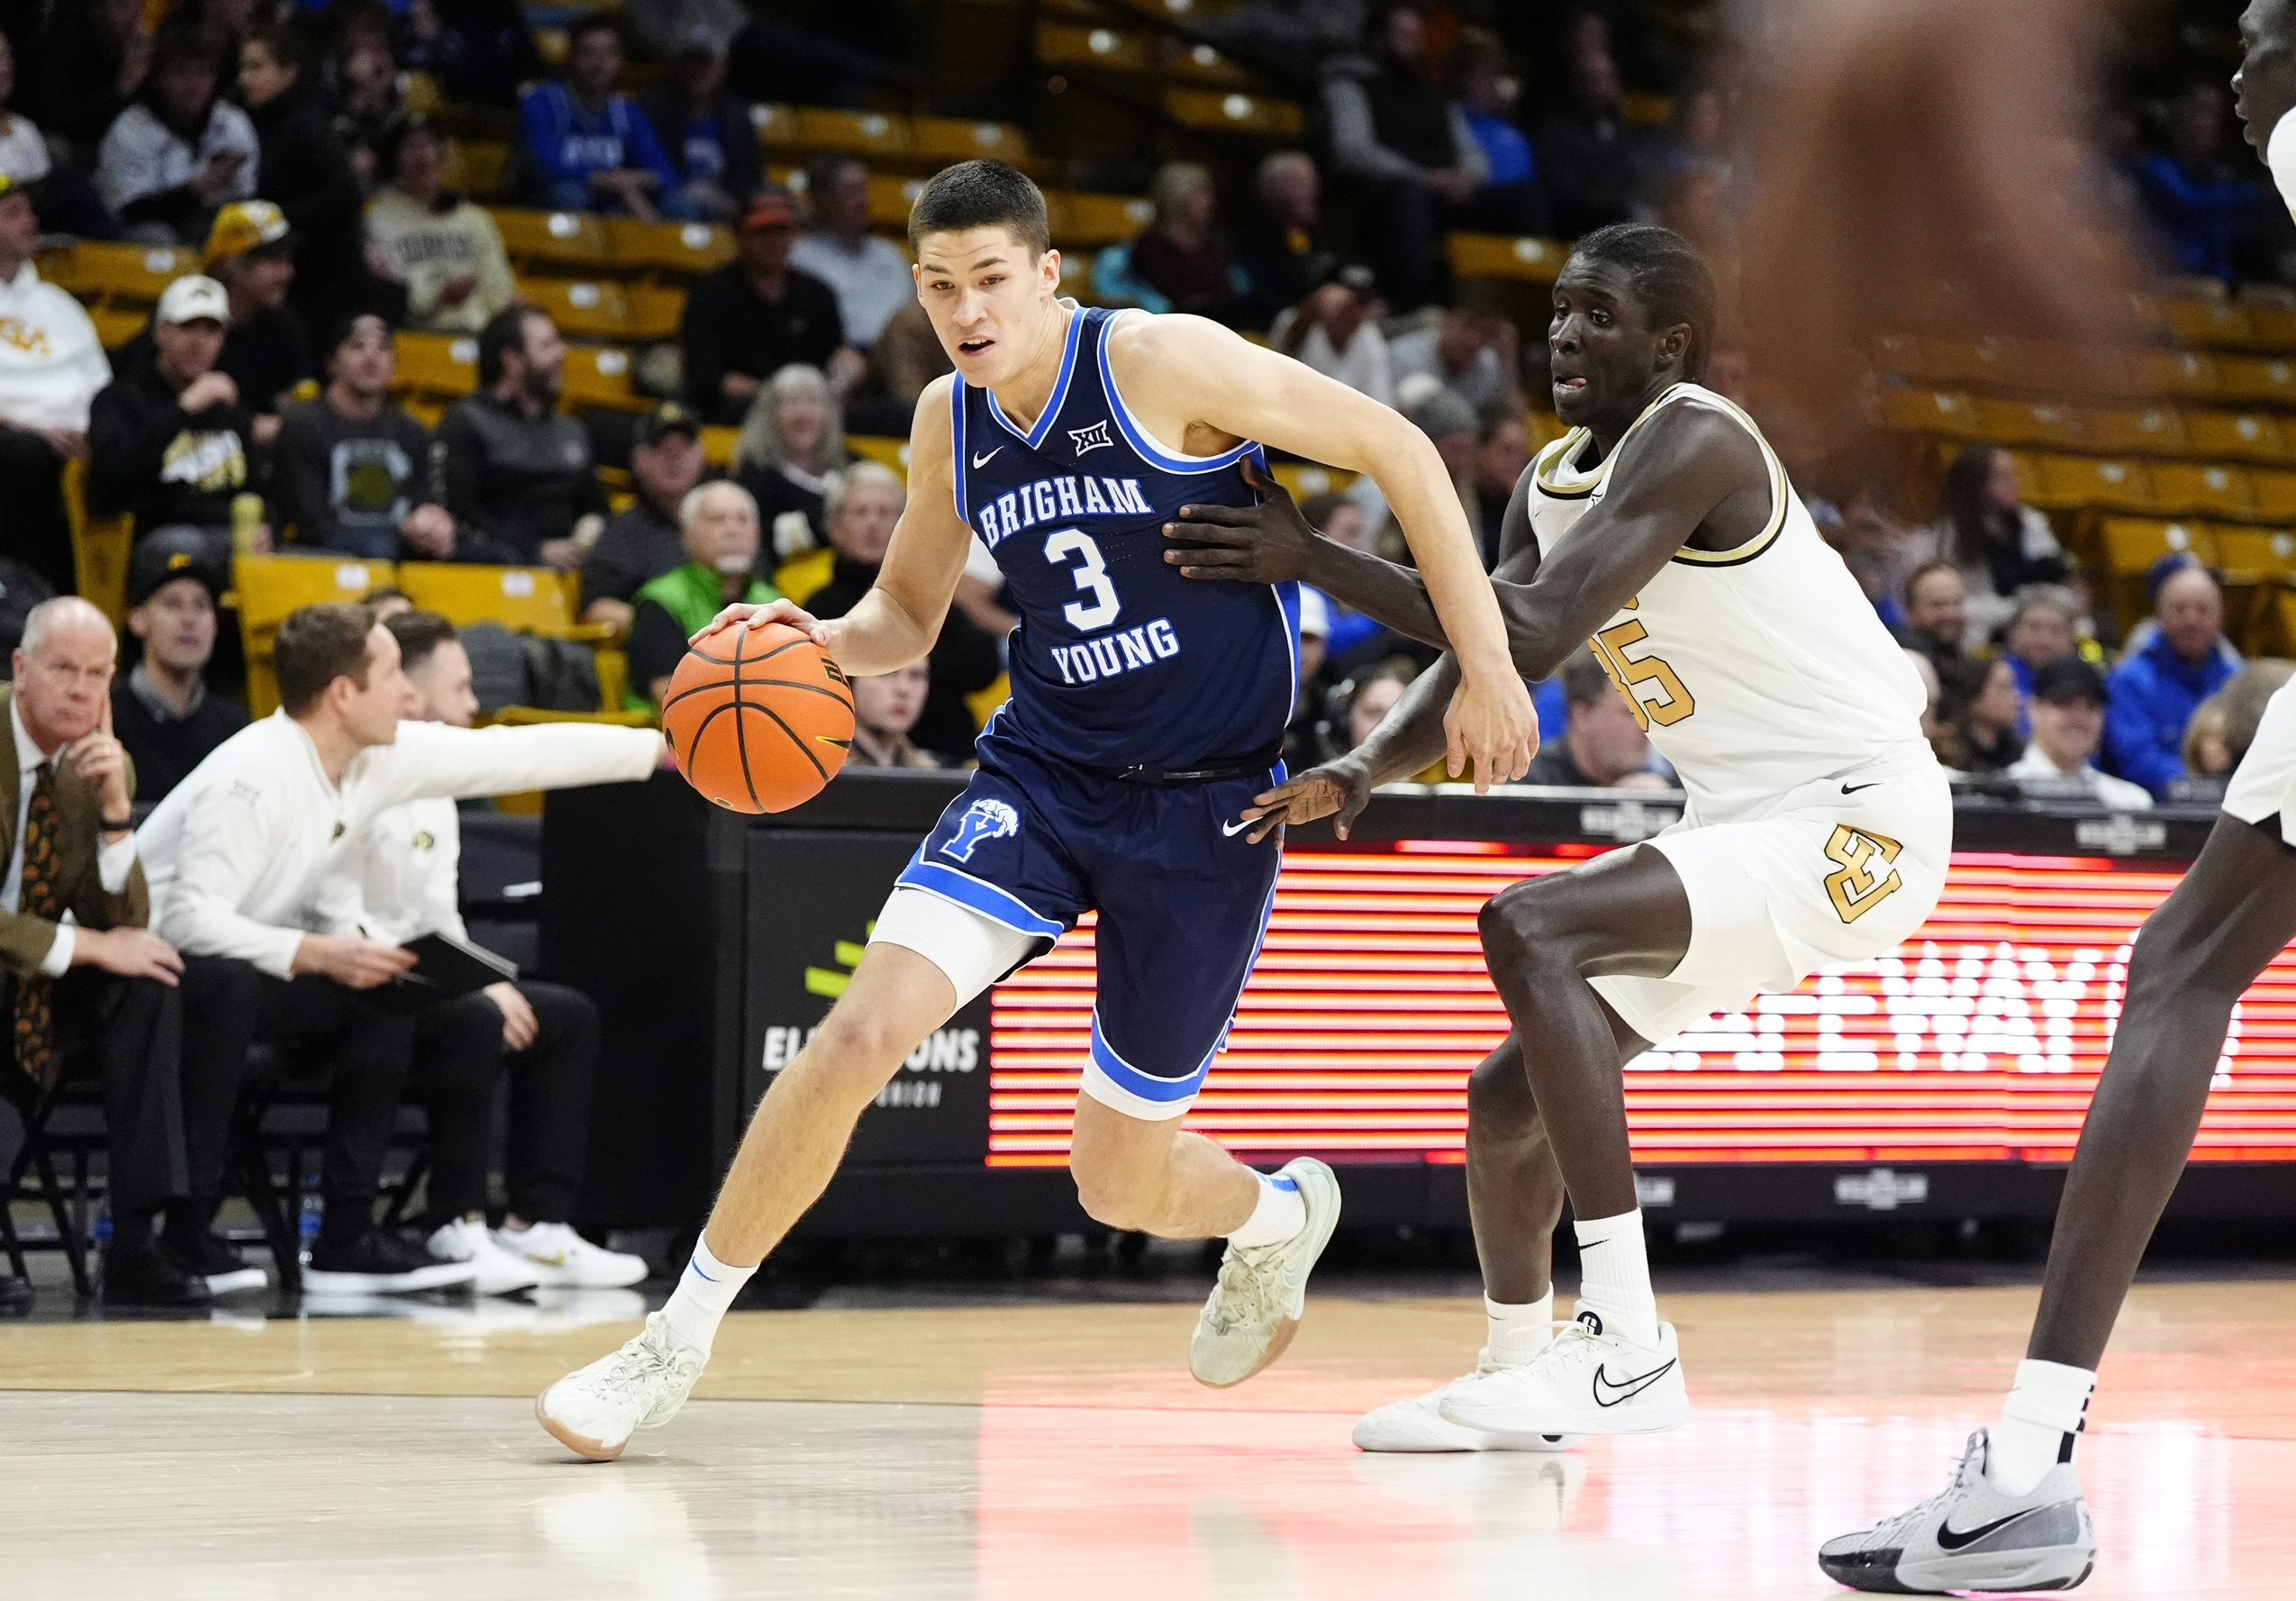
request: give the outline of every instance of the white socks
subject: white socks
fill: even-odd
[[[1622,1336],[1647,1348],[1656,1349],[1659,1342],[1655,1296],[1651,1287],[1641,1212],[1638,1209],[1616,1216],[1574,1223],[1581,1256],[1581,1288],[1577,1305],[1579,1312],[1593,1311],[1601,1322],[1600,1332]]]
[[[1553,1293],[1551,1289],[1535,1302],[1518,1305],[1502,1304],[1485,1297],[1487,1323],[1486,1351],[1488,1362],[1496,1367],[1517,1367],[1528,1363],[1547,1346],[1551,1339]]]
[[[2065,1460],[2074,1436],[2080,1433],[2097,1377],[2093,1370],[2028,1359],[2019,1362],[2000,1423],[1991,1431],[1985,1476],[1995,1489],[2011,1497],[2030,1492],[2059,1460]]]
[[[667,1328],[683,1343],[708,1356],[721,1319],[757,1269],[757,1266],[737,1267],[720,1262],[708,1249],[705,1238],[697,1238],[691,1259],[663,1309]]]
[[[1294,1180],[1289,1177],[1253,1171],[1258,1184],[1258,1196],[1253,1210],[1243,1223],[1227,1236],[1229,1243],[1239,1247],[1259,1247],[1279,1243],[1297,1236],[1306,1226],[1304,1203]]]

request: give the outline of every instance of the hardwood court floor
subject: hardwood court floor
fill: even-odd
[[[1480,1340],[1475,1301],[1319,1299],[1285,1360],[1237,1392],[1204,1392],[1184,1377],[1187,1307],[1041,1305],[736,1314],[693,1405],[613,1466],[573,1465],[531,1422],[532,1391],[626,1335],[628,1321],[581,1326],[579,1308],[424,1307],[419,1318],[0,1325],[0,1446],[7,1464],[0,1594],[14,1597],[877,1596],[930,1601],[1563,1597],[1779,1598],[1840,1595],[1811,1564],[1816,1542],[1937,1491],[1967,1428],[1988,1418],[2021,1343],[2035,1293],[2024,1288],[1672,1295],[1698,1415],[1674,1435],[1596,1443],[1572,1456],[1366,1457],[1347,1442],[1355,1413],[1449,1378]],[[2141,1286],[2123,1319],[2081,1459],[2105,1551],[2083,1596],[2282,1597],[2295,1569],[2296,1284]]]

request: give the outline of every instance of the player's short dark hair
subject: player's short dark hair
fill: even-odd
[[[1566,660],[1563,669],[1563,679],[1565,700],[1568,705],[1578,706],[1600,704],[1613,687],[1610,675],[1591,646],[1582,645]]]
[[[913,250],[930,233],[999,226],[1006,228],[1035,256],[1050,249],[1048,214],[1043,194],[1027,176],[1003,162],[978,158],[946,168],[928,180],[913,202],[907,230]]]
[[[274,641],[273,664],[282,706],[293,717],[308,710],[336,678],[349,677],[358,688],[367,688],[368,637],[376,623],[373,610],[363,603],[332,603],[303,607],[290,614],[279,627]]]
[[[496,314],[485,325],[478,335],[476,357],[479,386],[490,391],[503,377],[504,358],[509,352],[524,350],[526,324],[531,318],[547,318],[547,314],[535,305],[522,304],[512,305]]]
[[[1607,263],[1625,270],[1653,331],[1688,323],[1693,334],[1683,358],[1682,377],[1694,382],[1703,378],[1715,345],[1719,297],[1711,270],[1694,245],[1673,230],[1650,223],[1629,223],[1607,225],[1578,239],[1572,258]]]
[[[454,623],[440,614],[421,609],[395,614],[385,620],[384,626],[395,636],[401,649],[403,667],[412,672],[443,645],[458,638]]]

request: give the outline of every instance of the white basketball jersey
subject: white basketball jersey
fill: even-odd
[[[1602,499],[1612,466],[1649,417],[1668,405],[1711,406],[1746,427],[1759,445],[1770,474],[1773,513],[1759,537],[1727,553],[1684,548],[1589,641],[1658,750],[1674,766],[1691,803],[1690,821],[1707,824],[1756,816],[1799,786],[1877,764],[1933,761],[1919,727],[1925,687],[1838,556],[1822,539],[1757,426],[1738,407],[1703,387],[1684,382],[1665,392],[1643,413],[1612,452],[1591,469],[1576,465],[1593,443],[1587,429],[1574,429],[1538,456],[1528,511],[1544,562],[1553,559],[1588,511]]]

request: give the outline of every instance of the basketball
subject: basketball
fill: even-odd
[[[776,623],[759,629],[736,626],[715,630],[691,648],[674,673],[661,709],[664,731],[684,775],[699,792],[720,806],[743,813],[777,813],[797,806],[818,794],[842,766],[853,735],[854,717],[849,684],[842,669],[802,631]]]

